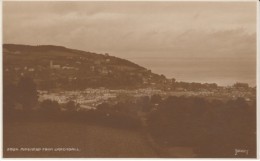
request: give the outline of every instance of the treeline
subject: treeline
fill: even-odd
[[[174,82],[173,85],[174,88],[173,89],[181,88],[185,89],[189,91],[195,91],[203,89],[210,90],[219,88],[217,87],[219,86],[215,83],[200,83],[194,82],[190,83],[188,82],[184,82],[180,81],[182,82]]]

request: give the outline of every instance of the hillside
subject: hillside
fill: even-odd
[[[35,46],[11,44],[4,44],[3,49],[4,82],[16,82],[21,75],[28,75],[34,79],[40,89],[72,89],[97,88],[102,87],[114,89],[123,88],[138,88],[152,86],[157,86],[168,80],[162,75],[154,74],[149,70],[134,63],[127,60],[115,57],[108,54],[100,54],[89,52],[66,48],[61,46],[45,45]]]

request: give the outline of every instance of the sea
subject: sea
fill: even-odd
[[[168,78],[174,78],[178,81],[192,82],[209,83],[216,83],[221,86],[230,86],[237,82],[247,83],[252,87],[256,86],[256,60],[251,58],[252,59],[246,58],[184,58],[162,57],[127,57],[127,59],[139,65],[152,70],[153,73],[165,75]]]

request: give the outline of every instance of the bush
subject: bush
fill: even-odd
[[[66,110],[67,111],[69,112],[76,111],[79,109],[79,104],[77,104],[77,103],[73,101],[70,101],[66,103],[64,107]]]
[[[49,100],[44,100],[40,105],[41,111],[51,113],[56,113],[60,111],[60,106],[58,102],[57,101]]]
[[[234,149],[236,148],[249,149],[251,157],[255,155],[255,147],[256,138],[255,134],[256,130],[256,124],[255,126],[256,118],[255,107],[250,107],[244,100],[240,98],[236,100],[225,102],[227,103],[216,101],[210,102],[200,98],[170,97],[167,100],[163,101],[158,110],[153,112],[148,119],[148,124],[149,130],[153,137],[160,143],[170,146],[185,146],[194,147],[197,153],[202,157],[234,157]]]

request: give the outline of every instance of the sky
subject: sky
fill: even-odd
[[[256,2],[182,2],[178,1],[152,2],[135,2],[137,1],[119,2],[114,1],[106,2],[102,1],[92,2],[80,1],[70,2],[66,1],[46,2],[27,2],[12,1],[8,2],[3,2],[3,42],[6,43],[36,45],[58,45],[70,48],[77,49],[99,53],[108,53],[111,55],[127,59],[147,68],[151,69],[154,73],[163,74],[169,78],[175,77],[177,81],[217,83],[221,85],[230,85],[236,82],[246,82],[253,86],[256,84]]]

